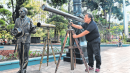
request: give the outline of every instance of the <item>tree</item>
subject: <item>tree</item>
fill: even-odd
[[[56,29],[59,36],[58,35],[58,40],[60,35],[60,34],[62,30],[67,28],[67,25],[68,21],[66,20],[65,19],[63,16],[56,15],[54,16],[50,19],[49,18],[48,23],[54,24],[56,26],[55,30]]]
[[[12,23],[11,18],[12,13],[8,10],[3,8],[0,8],[0,15],[3,17],[1,19],[5,21],[8,25]]]
[[[22,7],[26,7],[28,10],[28,15],[32,15],[32,16],[36,14],[38,12],[35,11],[35,7],[33,5],[29,5],[31,2],[37,4],[33,1],[35,0],[16,0],[16,2],[13,0],[9,0],[9,4],[8,2],[7,4],[9,8],[12,7],[12,13],[13,15],[12,16],[14,23],[17,17],[18,19],[19,15],[19,9]],[[14,4],[15,3],[17,4]],[[30,6],[27,6],[28,5]]]
[[[12,26],[13,27],[12,25],[15,25],[13,24],[13,21],[11,16],[12,16],[12,13],[8,10],[3,8],[0,8],[0,15],[3,16],[1,17],[1,20],[5,21],[5,25],[3,25],[3,29],[6,29],[7,30],[7,32],[10,32],[11,29],[13,28],[7,28],[7,26]],[[7,29],[8,29],[8,30]]]
[[[0,28],[1,26],[0,31],[2,31],[2,28],[6,27],[5,26],[5,21],[0,19]]]
[[[45,11],[43,11],[40,7],[42,6],[40,4],[42,3],[40,1],[30,0],[9,0],[8,4],[7,2],[7,7],[10,8],[12,7],[12,12],[10,16],[7,16],[7,14],[5,15],[4,13],[3,16],[11,17],[10,18],[9,20],[12,19],[12,17],[14,22],[12,22],[8,25],[6,26],[6,30],[9,31],[13,28],[15,24],[14,24],[17,17],[18,19],[19,16],[19,9],[22,7],[24,7],[28,9],[28,15],[27,16],[33,20],[33,24],[36,25],[37,25],[37,22],[39,22],[35,20],[37,20],[41,21],[45,19],[46,18],[46,14]],[[35,37],[39,36],[39,35],[39,31],[41,35],[42,34],[41,36],[40,34],[40,38],[41,37],[45,36],[44,33],[40,32],[42,31],[42,28],[36,28],[37,32],[36,34],[32,34],[30,35]],[[40,15],[42,17],[40,19],[36,16]],[[0,8],[2,7],[4,6],[0,6]],[[8,20],[7,18],[4,19]],[[8,37],[10,37],[9,34]]]
[[[105,20],[105,25],[103,24],[103,27],[107,27],[105,28],[109,30],[105,30],[107,31],[106,36],[110,36],[109,37],[111,36],[107,34],[109,34],[110,26],[111,28],[110,24],[111,25],[110,19],[111,21],[111,16],[112,16],[119,19],[120,20],[124,19],[123,18],[122,8],[123,0],[84,0],[83,5],[83,7],[87,7],[87,11],[89,9],[92,11],[96,10],[101,11],[103,12],[101,14],[97,14],[96,12],[94,19],[99,19],[100,21],[97,20],[97,22],[100,22],[97,24],[101,23],[101,24],[104,23]],[[130,4],[128,0],[124,1],[126,2],[126,6],[128,6]],[[109,20],[108,18],[109,23],[107,22],[107,18],[109,15]],[[115,2],[117,4],[115,7]]]
[[[1,4],[0,9],[0,17],[1,15],[0,22],[1,27],[0,25],[1,28],[0,29],[0,33],[1,35],[0,36],[4,38],[5,39],[6,38],[7,40],[8,36],[6,35],[11,35],[8,37],[12,38],[11,33],[10,32],[14,25],[13,22],[12,17],[12,13],[8,10],[4,8],[3,7]]]
[[[122,0],[83,0],[84,2],[83,1],[83,6],[81,7],[87,7],[87,9],[90,9],[92,11],[98,9],[100,11],[102,9],[103,10],[102,17],[103,15],[106,20],[107,18],[107,13],[109,16],[109,24],[108,28],[110,28],[110,21],[111,15],[116,16],[119,20],[123,19],[123,13],[121,11],[123,10],[121,10],[123,2]],[[126,2],[126,6],[128,6],[130,4],[128,0],[124,1]],[[117,6],[114,6],[114,3],[117,3]],[[101,9],[100,8],[101,6]]]
[[[0,19],[0,31],[1,37],[4,38],[5,38],[5,31],[4,32],[5,26],[5,21]],[[2,37],[3,36],[4,34],[4,37]]]
[[[60,10],[65,11],[64,8],[62,6],[65,3],[67,3],[67,0],[44,0],[44,1],[47,1],[48,4],[53,7]],[[50,18],[54,17],[54,18],[58,18],[58,19],[55,19],[55,21],[51,22],[52,24],[55,24],[57,28],[59,25],[56,25],[56,22],[57,24],[63,25],[63,23],[60,22],[57,22],[60,19],[62,20],[62,18],[58,18],[59,16],[57,14],[51,13],[49,14],[49,18],[47,19],[47,22],[50,22],[50,21],[48,21],[48,20],[50,20]],[[54,40],[55,42],[59,41],[59,36],[58,36],[60,33],[58,31],[60,31],[57,29],[55,28],[55,31],[54,31],[54,39],[56,39]],[[53,20],[53,19],[52,19]]]
[[[57,6],[61,6],[65,3],[67,3],[67,0],[44,0],[42,1],[47,1],[47,4],[48,2],[50,6],[54,6],[55,9]]]
[[[36,25],[37,25],[37,23],[46,19],[47,12],[44,11],[39,7],[43,6],[40,4],[44,4],[40,2],[42,1],[38,1],[32,0],[27,4],[23,4],[24,6],[25,7],[30,10],[29,11],[28,17],[29,17],[33,20],[33,24]],[[46,33],[47,32],[43,31],[43,28],[36,28],[36,32],[37,31],[35,34],[31,34],[31,37],[41,37],[42,38],[46,36],[45,32]],[[29,8],[32,7],[34,8]],[[33,12],[34,12],[34,13],[33,14]],[[40,35],[39,36],[39,34],[40,34]]]
[[[28,2],[30,0],[16,0],[16,5],[15,3],[14,5],[15,1],[13,0],[9,0],[9,3],[7,3],[8,8],[12,7],[12,15],[13,13],[12,17],[15,24],[16,17],[17,19],[19,16],[19,10],[22,6],[24,2]]]

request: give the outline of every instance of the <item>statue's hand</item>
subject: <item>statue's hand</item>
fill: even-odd
[[[14,33],[18,33],[18,31],[16,30],[14,30]]]
[[[36,32],[35,28],[36,30],[36,26],[32,26],[30,32],[31,33],[35,34]]]
[[[16,36],[17,32],[18,34],[17,30],[12,29],[11,34],[14,36]]]
[[[35,34],[36,32],[36,30],[34,30],[30,33]]]

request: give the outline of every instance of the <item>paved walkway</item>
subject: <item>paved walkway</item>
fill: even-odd
[[[103,49],[101,52],[102,62],[101,69],[100,73],[130,73],[130,47],[110,47],[106,49]],[[61,60],[57,73],[88,73],[84,71],[85,69],[85,68],[84,64],[76,64],[76,68],[73,70],[71,70],[70,65],[70,63],[68,62],[64,62]],[[54,73],[55,71],[56,66],[54,62],[50,62],[48,68],[45,62],[45,64],[42,64],[41,70],[39,72],[39,63],[38,65],[28,66],[27,71],[27,73]],[[1,73],[15,73],[20,69],[18,68],[9,70],[1,71],[0,72]],[[90,73],[95,73],[94,71],[90,71]]]

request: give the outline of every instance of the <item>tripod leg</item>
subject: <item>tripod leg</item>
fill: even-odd
[[[48,67],[49,57],[49,40],[47,40],[47,65]]]
[[[82,50],[79,45],[78,42],[77,38],[76,40],[75,38],[76,44],[80,52],[80,56],[81,55],[86,68],[88,71],[88,73],[89,73],[89,71],[87,63],[83,54]]]
[[[56,73],[60,62],[63,51],[67,40],[68,33],[67,31],[66,36],[64,40],[63,44],[61,48],[61,52],[60,56],[58,60],[58,62],[56,66],[55,73]]]
[[[71,70],[74,70],[74,60],[73,53],[74,49],[72,47],[70,50],[70,56],[71,66]],[[70,44],[68,45],[73,46],[72,41],[72,31],[70,31],[69,36],[70,40]]]
[[[47,42],[47,41],[46,39],[44,46],[41,59],[39,69],[40,70],[43,59],[44,55],[45,49]]]
[[[50,39],[51,47],[52,51],[55,62],[56,65],[56,60],[54,50],[53,50],[51,41]]]
[[[74,66],[76,69],[76,60],[75,49],[74,52]]]
[[[85,58],[83,54],[82,50],[79,45],[78,42],[78,41],[79,40],[75,39],[76,44],[80,52],[80,56],[81,55],[86,68],[88,71],[88,73],[89,73],[89,71],[87,63],[85,60]],[[76,34],[74,32],[71,33]]]

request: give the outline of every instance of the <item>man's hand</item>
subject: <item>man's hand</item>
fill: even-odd
[[[71,27],[73,23],[71,22],[69,24]]]
[[[76,34],[75,35],[74,33],[73,38],[78,38]]]

